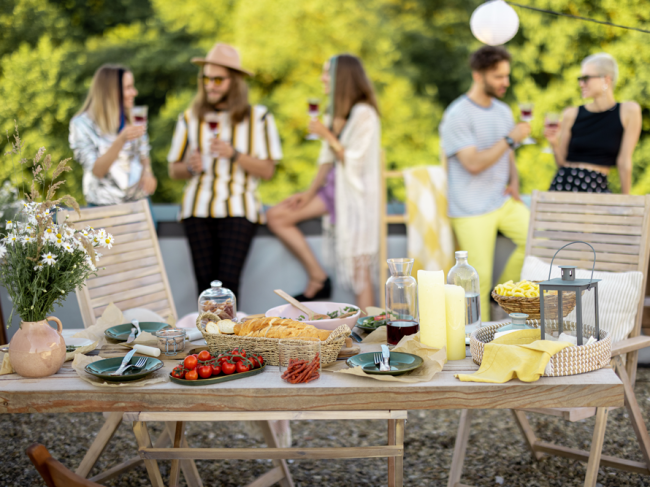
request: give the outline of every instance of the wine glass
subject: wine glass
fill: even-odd
[[[213,139],[217,138],[219,133],[219,124],[220,126],[219,114],[215,112],[210,112],[205,114],[204,119],[206,121],[207,125]],[[214,157],[218,157],[218,154],[210,153]]]
[[[148,117],[148,106],[133,106],[131,110],[132,121],[135,126],[146,126]]]
[[[520,103],[519,106],[521,113],[521,121],[530,123],[533,119],[533,111],[534,105],[531,103]],[[537,144],[535,140],[529,136],[520,143],[523,145],[530,145]]]
[[[318,117],[319,113],[319,100],[311,97],[308,101],[308,114],[312,119]],[[317,140],[319,139],[318,135],[310,133],[304,138],[307,140]]]
[[[545,116],[545,127],[547,128],[554,129],[558,128],[560,120],[560,114],[556,112],[548,112]],[[554,154],[552,149],[548,143],[542,152],[545,153]]]

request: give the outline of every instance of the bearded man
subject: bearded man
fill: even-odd
[[[513,148],[530,134],[530,126],[526,123],[515,124],[510,107],[501,101],[510,84],[510,55],[503,47],[485,46],[472,54],[470,60],[473,82],[469,91],[454,101],[445,111],[440,128],[443,150],[448,159],[448,212],[460,249],[469,251],[469,262],[478,271],[480,280],[482,320],[489,321],[489,297],[492,286],[492,277],[496,237],[498,230],[512,240],[517,246],[510,258],[499,281],[518,280],[523,263],[529,219],[529,211],[519,198],[519,182]]]

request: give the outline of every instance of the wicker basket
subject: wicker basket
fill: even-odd
[[[607,331],[600,329],[600,340],[590,345],[574,346],[565,348],[551,357],[544,376],[562,376],[573,375],[593,371],[609,365],[611,358],[611,337]],[[493,340],[496,332],[504,323],[498,323],[479,328],[473,332],[470,339],[470,349],[473,360],[477,365],[481,364],[485,345]],[[545,333],[558,331],[558,320],[546,320]],[[593,326],[583,325],[583,334],[584,339],[594,335],[595,330]],[[576,326],[575,322],[563,321],[563,331],[574,331]],[[528,320],[527,324],[537,328],[541,325],[539,320]]]
[[[222,352],[230,350],[236,347],[243,347],[249,353],[254,353],[262,356],[268,365],[279,365],[279,338],[266,338],[207,333],[204,328],[208,321],[220,321],[219,317],[211,313],[203,313],[197,318],[196,326],[201,331],[212,354],[216,355]],[[321,366],[325,366],[335,362],[339,353],[345,342],[345,338],[350,335],[351,331],[347,325],[342,325],[331,332],[327,340],[321,342]]]
[[[540,312],[540,297],[534,297],[503,296],[498,294],[493,290],[491,295],[501,308],[508,313],[524,313],[529,315],[529,319],[538,321],[541,317]],[[572,312],[576,305],[576,292],[564,292],[562,301],[563,317],[565,317]],[[557,295],[545,296],[545,313],[548,316],[557,316]]]

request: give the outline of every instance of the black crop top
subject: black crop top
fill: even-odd
[[[615,166],[624,132],[624,128],[621,122],[620,106],[618,102],[614,107],[604,112],[595,113],[586,110],[584,106],[580,106],[578,114],[571,130],[571,137],[566,158],[567,162],[580,162],[604,166]]]

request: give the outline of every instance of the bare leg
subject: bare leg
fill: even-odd
[[[357,271],[361,274],[360,277],[364,280],[365,284],[363,289],[360,293],[356,295],[356,304],[361,310],[365,310],[369,306],[374,306],[374,291],[370,274],[370,270],[367,266]]]
[[[299,222],[325,215],[327,211],[325,204],[320,197],[316,196],[301,208],[295,209],[283,202],[270,209],[267,213],[268,227],[300,261],[307,271],[309,278],[309,282],[304,294],[308,297],[315,295],[322,287],[327,275],[315,256],[302,233],[296,226]]]

